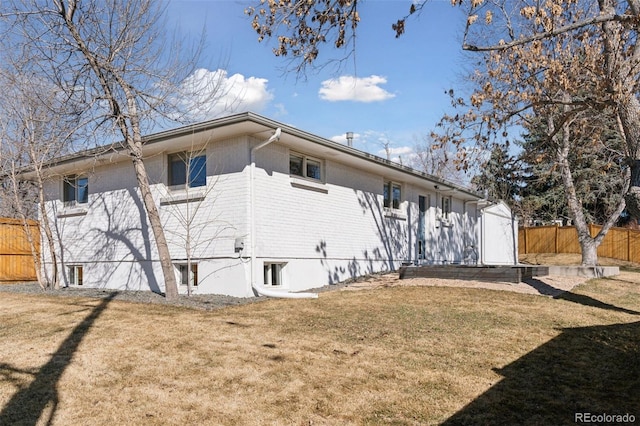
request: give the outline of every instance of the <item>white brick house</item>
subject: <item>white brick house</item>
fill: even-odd
[[[506,219],[507,232],[489,236],[482,220],[489,203],[478,194],[451,183],[251,113],[243,113],[148,136],[144,149],[145,160],[155,198],[161,214],[179,282],[191,280],[196,293],[214,293],[245,297],[254,296],[254,287],[289,292],[305,290],[370,273],[394,270],[404,262],[449,263],[490,263],[513,264],[517,262],[517,233],[508,231],[510,213],[503,205],[498,212]],[[130,160],[122,149],[101,149],[59,159],[51,168],[47,189],[47,211],[60,241],[61,279],[65,284],[107,288],[164,291],[162,272]],[[502,247],[491,256],[486,256],[487,247]],[[188,258],[192,263],[192,274],[186,268]],[[490,246],[480,239],[491,237]]]

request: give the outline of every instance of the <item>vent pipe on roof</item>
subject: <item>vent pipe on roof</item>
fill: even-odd
[[[353,143],[354,132],[346,132],[347,145],[350,147],[352,147]]]

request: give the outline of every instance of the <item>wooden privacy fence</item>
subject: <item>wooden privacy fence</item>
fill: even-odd
[[[570,226],[564,226],[550,225],[552,226],[528,227],[519,229],[519,254],[538,253],[581,253],[576,227]],[[640,231],[623,228],[611,228],[598,248],[598,256],[611,258],[640,263]],[[600,231],[601,225],[589,225],[591,235],[594,236]]]
[[[22,281],[32,281],[37,280],[34,261],[30,245],[22,221],[17,219],[0,218],[0,284],[5,284],[9,282]],[[31,220],[28,221],[29,229],[35,243],[38,256],[40,251],[40,236],[38,222]]]

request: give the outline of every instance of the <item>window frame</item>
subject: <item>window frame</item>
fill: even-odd
[[[83,286],[83,265],[67,265],[67,277],[69,285],[78,286]]]
[[[324,160],[319,158],[293,151],[289,151],[289,173],[291,177],[306,179],[316,182],[324,182]],[[296,157],[302,159],[301,166],[301,174],[292,173],[291,162],[292,157]],[[310,176],[308,167],[310,162],[318,164],[318,169],[319,177]]]
[[[443,196],[445,195],[441,196],[441,214],[442,218],[446,220],[450,218],[452,203],[452,196]]]
[[[402,184],[398,182],[390,180],[385,180],[383,187],[383,208],[390,210],[399,210],[401,209],[403,189],[402,188]],[[398,189],[398,196],[396,201],[395,193],[394,189]]]
[[[207,186],[207,156],[205,151],[181,151],[167,154],[167,186],[171,189],[179,190],[182,189],[201,188]],[[181,173],[185,176],[180,176],[180,182],[174,183],[174,177],[173,164],[182,164],[183,167]],[[202,165],[196,163],[202,161]],[[195,182],[199,183],[196,185],[192,184]]]
[[[174,263],[174,267],[178,275],[178,285],[183,287],[187,287],[190,283],[192,288],[197,288],[199,284],[198,273],[198,262],[191,262],[191,270],[188,274],[187,280],[185,280],[185,272],[187,272],[188,264],[187,262],[177,262],[179,263]]]
[[[69,175],[63,176],[62,183],[62,199],[64,207],[74,207],[80,205],[88,204],[89,192],[89,180],[88,176],[73,174]],[[79,182],[84,181],[84,186]]]
[[[286,262],[263,262],[263,287],[284,288],[284,276],[283,271],[286,266]],[[273,282],[275,277],[275,283]]]

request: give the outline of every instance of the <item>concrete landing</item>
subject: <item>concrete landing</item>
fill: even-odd
[[[591,267],[587,266],[548,266],[549,275],[568,276],[577,276],[591,278],[597,278],[614,276],[620,274],[619,267],[615,266],[595,266]]]

